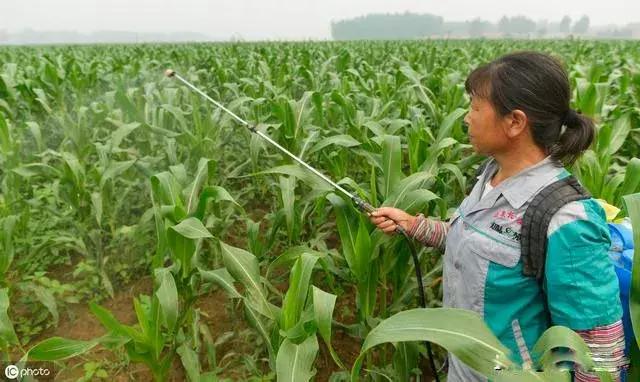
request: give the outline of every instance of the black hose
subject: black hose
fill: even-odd
[[[422,274],[417,252],[412,239],[408,234],[405,229],[398,225],[395,232],[403,234],[409,247],[414,262],[414,266],[418,284],[418,302],[421,307],[426,308],[426,299],[424,293],[424,287],[422,279]],[[358,209],[363,212],[368,213],[375,211],[375,209],[371,204],[356,196],[351,196],[352,200]],[[429,362],[436,382],[440,382],[440,381],[436,367],[430,342],[425,341]]]
[[[424,292],[424,287],[422,277],[422,273],[416,249],[411,237],[404,230],[403,232],[404,236],[407,240],[408,245],[414,262],[414,266],[417,280],[418,284],[418,301],[420,306],[426,309],[426,300]],[[427,341],[425,341],[429,363],[434,377],[436,382],[440,382],[432,350],[431,343]]]

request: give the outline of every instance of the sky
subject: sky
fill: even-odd
[[[249,40],[330,39],[330,22],[371,13],[401,13],[407,11],[418,13],[429,13],[441,16],[447,21],[461,21],[479,18],[494,22],[504,15],[510,16],[523,15],[535,20],[559,21],[563,15],[569,15],[574,21],[583,15],[589,16],[592,26],[611,24],[621,25],[640,21],[640,0],[608,0],[604,1],[578,0],[333,0],[222,0],[214,1],[194,0],[0,0],[0,30],[13,33],[28,29],[38,30],[75,31],[83,33],[106,30],[151,33],[196,32],[206,35],[213,39],[227,39],[234,37]]]

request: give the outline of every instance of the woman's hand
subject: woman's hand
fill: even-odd
[[[403,226],[401,227],[408,231],[417,217],[411,215],[400,209],[389,207],[382,207],[369,214],[371,222],[384,232],[387,234],[392,234],[395,232],[397,225]]]

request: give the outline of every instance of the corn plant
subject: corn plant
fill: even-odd
[[[629,158],[616,155],[628,138],[631,131],[631,114],[624,114],[617,117],[611,122],[606,122],[599,128],[597,140],[593,148],[587,151],[574,167],[576,174],[588,190],[596,197],[604,199],[612,205],[622,205],[622,196],[640,191],[640,158],[636,157]]]
[[[283,255],[289,263],[293,259],[293,264],[289,279],[289,287],[279,306],[272,303],[269,291],[275,289],[261,276],[258,260],[254,255],[242,249],[220,242],[225,267],[204,274],[204,276],[217,283],[226,290],[230,297],[239,299],[243,302],[247,318],[262,337],[269,353],[270,365],[276,372],[278,380],[289,381],[307,381],[314,375],[313,364],[318,352],[317,333],[324,340],[334,360],[340,367],[345,368],[331,344],[331,333],[332,319],[336,296],[326,292],[313,285],[309,288],[313,270],[322,254],[302,247]],[[234,282],[239,282],[245,288],[242,294],[234,287]]]
[[[0,325],[0,352],[1,352],[3,361],[10,361],[9,356],[9,351],[12,346],[19,344],[19,341],[14,330],[11,320],[7,313],[9,308],[10,303],[8,289],[3,287],[0,291],[0,318],[2,318],[2,322]]]
[[[156,266],[154,273],[156,287],[153,295],[134,298],[134,307],[138,321],[135,327],[123,325],[107,310],[96,304],[91,303],[91,309],[101,323],[110,333],[99,342],[105,346],[114,349],[124,346],[131,361],[143,363],[148,366],[157,381],[165,381],[174,356],[179,355],[190,378],[196,380],[209,374],[202,374],[193,349],[200,341],[202,334],[198,311],[192,308],[201,290],[201,270],[198,264],[198,252],[204,239],[213,238],[203,223],[209,200],[215,200],[214,210],[220,214],[220,201],[236,202],[222,187],[205,186],[212,162],[207,159],[201,159],[192,180],[182,189],[180,183],[187,183],[187,174],[183,166],[173,167],[171,172],[161,172],[151,179],[158,238],[158,245],[153,262]],[[48,346],[45,342],[36,346],[36,350]]]
[[[525,365],[521,367],[511,360],[509,351],[495,336],[477,313],[460,309],[448,308],[414,309],[401,312],[383,321],[369,333],[363,344],[361,352],[351,371],[351,381],[359,380],[363,358],[368,350],[383,343],[393,343],[396,347],[404,342],[422,340],[436,343],[451,352],[467,365],[483,375],[497,381],[570,381],[572,377],[567,370],[563,370],[558,367],[558,363],[569,361],[585,370],[594,371],[602,378],[610,377],[606,371],[594,370],[594,364],[587,346],[579,335],[566,327],[554,326],[546,330],[541,336],[533,349],[535,365]],[[564,348],[562,353],[553,353],[557,348]]]

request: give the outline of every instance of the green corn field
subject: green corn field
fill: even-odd
[[[418,285],[408,245],[401,237],[384,235],[342,195],[185,86],[163,75],[169,67],[296,155],[373,206],[392,206],[446,220],[466,195],[481,157],[473,153],[462,121],[470,103],[463,86],[467,74],[477,66],[514,50],[541,50],[562,59],[570,74],[573,108],[595,119],[598,133],[594,146],[569,169],[593,195],[617,207],[640,228],[640,200],[629,195],[640,192],[640,43],[628,41],[475,41],[440,41],[252,43],[0,47],[0,350],[3,362],[44,362],[56,369],[57,380],[258,381],[429,380],[433,373],[425,359],[425,340],[433,342],[437,365],[442,365],[447,349],[487,376],[497,367],[514,373],[507,380],[559,380],[550,360],[544,376],[521,369],[475,313],[442,308],[442,253],[422,247],[419,256],[428,308],[419,308],[416,299]],[[572,348],[583,365],[593,364],[578,336],[566,328],[553,327],[537,343],[541,353],[559,344]]]

